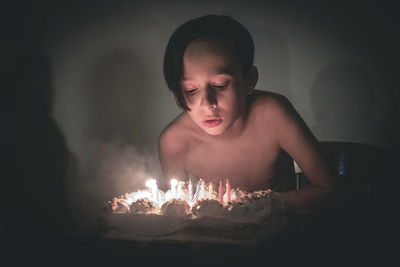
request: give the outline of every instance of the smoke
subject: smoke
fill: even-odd
[[[109,142],[96,140],[89,144],[88,149],[86,169],[87,183],[85,187],[87,192],[97,198],[109,199],[115,196],[130,192],[136,191],[145,187],[145,181],[151,177],[160,181],[161,173],[157,157],[147,152],[143,152],[139,151],[133,146],[120,141],[113,141]]]
[[[156,179],[160,185],[162,172],[158,161],[158,157],[150,152],[140,151],[134,146],[118,140],[108,141],[98,140],[92,140],[88,145],[85,153],[80,161],[80,165],[79,178],[76,180],[70,201],[75,211],[75,218],[84,228],[89,227],[91,228],[96,225],[96,218],[104,216],[104,209],[112,198],[141,189],[146,189],[145,181],[150,178]]]

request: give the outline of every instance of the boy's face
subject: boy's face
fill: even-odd
[[[236,57],[231,46],[220,42],[202,40],[190,43],[184,52],[183,61],[183,67],[182,88],[186,103],[190,110],[188,114],[193,121],[203,130],[210,135],[219,135],[231,127],[238,118],[242,118],[245,110],[245,97],[247,93],[251,93],[254,88],[243,76],[242,66]]]

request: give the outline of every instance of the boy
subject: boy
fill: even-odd
[[[164,129],[159,138],[159,155],[164,179],[178,178],[185,179],[191,175],[216,183],[229,178],[232,187],[251,191],[269,188],[282,193],[288,204],[289,212],[303,214],[316,212],[333,203],[336,198],[333,172],[328,165],[319,149],[317,141],[287,99],[280,95],[270,92],[255,90],[258,77],[257,69],[253,66],[254,46],[251,35],[241,24],[227,16],[208,15],[187,22],[178,28],[170,38],[164,57],[164,74],[168,87],[173,92],[178,105],[183,109],[182,113]],[[294,190],[294,175],[293,158],[309,178],[311,186],[300,190]]]

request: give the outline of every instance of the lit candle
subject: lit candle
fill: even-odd
[[[158,190],[157,183],[155,179],[150,179],[146,181],[146,186],[150,188],[152,191],[152,197],[155,202],[157,200],[157,196]]]
[[[223,205],[223,190],[222,183],[220,180],[219,191],[219,200],[221,205]]]
[[[173,178],[173,179],[170,180],[171,188],[171,190],[173,198],[176,198],[177,196],[177,186],[178,182],[177,180]]]
[[[178,195],[177,198],[181,198],[182,196],[182,188],[184,183],[183,181],[179,181],[178,183],[177,194]]]
[[[197,202],[195,201],[199,200],[200,192],[201,184],[201,180],[197,183],[195,192],[193,202]]]
[[[227,178],[226,186],[227,202],[231,202],[231,191],[229,181]]]
[[[213,198],[213,184],[211,181],[209,184],[208,191],[210,200],[211,199]]]
[[[193,190],[191,180],[189,180],[188,190],[189,192],[189,202],[192,203],[193,203]]]
[[[201,182],[200,187],[200,193],[199,195],[200,199],[206,198],[205,197],[205,187],[204,182],[201,178],[200,180],[200,184]]]

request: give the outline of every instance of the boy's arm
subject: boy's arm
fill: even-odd
[[[314,213],[325,209],[337,202],[339,199],[339,194],[336,185],[335,173],[329,164],[321,150],[318,142],[305,123],[287,99],[283,97],[279,97],[274,108],[274,119],[277,126],[276,129],[277,139],[280,147],[290,155],[304,172],[310,182],[311,186],[294,191],[283,192],[283,196],[288,202],[289,213],[305,214]]]

